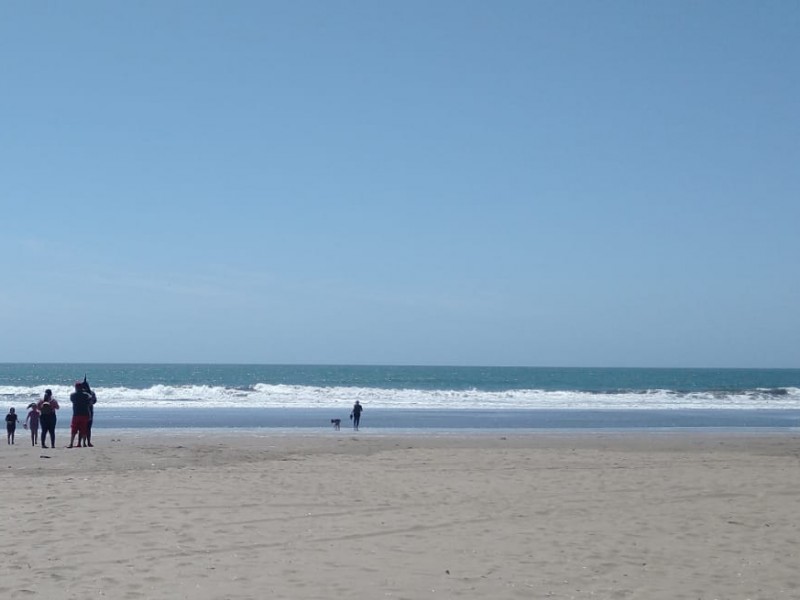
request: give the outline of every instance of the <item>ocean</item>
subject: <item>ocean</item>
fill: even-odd
[[[688,428],[791,428],[800,425],[800,369],[689,369],[381,366],[143,364],[4,364],[0,364],[0,411],[12,406],[23,416],[29,403],[40,399],[48,387],[62,404],[60,424],[66,427],[70,413],[69,398],[73,382],[87,377],[98,398],[94,428],[266,428],[286,430],[331,429],[331,419],[340,418],[344,429],[348,424],[351,405],[358,399],[364,407],[361,431],[575,429]]]

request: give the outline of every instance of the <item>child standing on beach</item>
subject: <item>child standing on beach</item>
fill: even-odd
[[[39,411],[35,402],[28,405],[28,410],[29,408],[24,426],[26,429],[30,429],[32,445],[35,446],[38,444],[39,416]]]
[[[15,408],[11,407],[5,419],[6,420],[8,443],[10,445],[14,444],[14,439],[16,427],[18,421],[18,417],[15,412]]]

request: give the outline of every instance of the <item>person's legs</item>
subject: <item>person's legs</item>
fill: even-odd
[[[87,442],[87,437],[86,428],[88,421],[88,416],[73,416],[71,424],[71,439],[68,447],[72,447],[77,434],[77,447],[85,446]]]
[[[78,427],[77,422],[75,417],[73,416],[71,423],[71,435],[69,444],[67,448],[74,448],[74,442],[75,438],[78,433]],[[80,437],[79,439],[79,446],[80,444]]]
[[[89,422],[88,417],[83,417],[79,423],[79,434],[83,447],[87,447],[89,445],[89,441],[88,426]]]

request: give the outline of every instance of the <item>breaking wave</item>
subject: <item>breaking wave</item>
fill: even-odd
[[[322,408],[348,406],[356,400],[377,408],[410,409],[572,409],[578,410],[715,409],[800,409],[800,388],[769,388],[734,391],[681,392],[672,390],[621,390],[612,392],[556,391],[529,389],[503,391],[390,389],[367,387],[323,387],[296,385],[256,384],[246,388],[203,385],[157,385],[141,389],[118,387],[95,387],[99,403],[116,408],[196,407],[201,408]],[[42,397],[45,387],[0,386],[0,400],[8,406],[22,407]],[[71,388],[64,386],[49,386],[64,409],[68,405]]]

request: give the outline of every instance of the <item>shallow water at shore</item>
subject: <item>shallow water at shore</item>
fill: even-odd
[[[800,426],[800,410],[508,410],[401,410],[368,408],[362,417],[361,430],[467,430],[616,429],[704,428],[790,428]],[[334,429],[330,419],[340,419],[342,430],[352,427],[346,411],[327,408],[313,409],[248,409],[242,408],[224,409],[141,409],[97,408],[94,429],[167,428],[211,428]],[[65,411],[61,426],[67,426]]]

